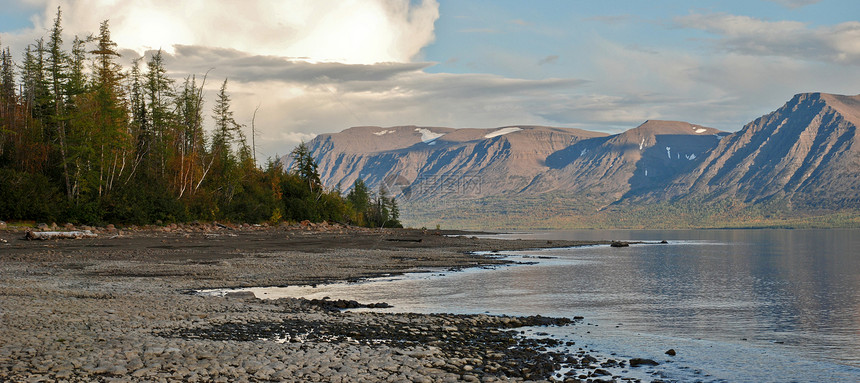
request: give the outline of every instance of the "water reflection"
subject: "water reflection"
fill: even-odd
[[[562,268],[571,276],[566,285],[572,291],[593,291],[599,299],[581,297],[574,293],[564,297],[568,305],[591,308],[608,320],[616,320],[637,330],[720,340],[737,340],[746,339],[795,345],[821,357],[860,367],[860,325],[857,320],[860,316],[860,230],[715,230],[711,231],[642,231],[610,232],[613,238],[633,240],[683,239],[695,241],[678,243],[668,246],[651,245],[626,248],[594,248],[569,251],[568,258],[601,261],[596,264]],[[549,239],[594,239],[597,231],[541,233],[531,235]]]
[[[744,380],[744,375],[732,375],[731,369],[758,370],[763,378],[783,370],[805,370],[794,378],[804,381],[816,374],[835,374],[855,381],[860,375],[860,230],[702,230],[694,231],[592,231],[520,233],[511,237],[558,239],[670,240],[669,245],[636,245],[626,248],[595,247],[512,253],[516,255],[536,254],[552,256],[536,265],[505,267],[491,271],[471,270],[467,272],[409,276],[405,278],[368,283],[327,286],[288,293],[294,297],[355,299],[364,302],[387,302],[396,306],[391,311],[477,313],[572,316],[581,315],[603,327],[587,341],[614,350],[639,350],[644,353],[658,351],[651,343],[672,340],[670,344],[683,345],[696,360],[729,380]]]

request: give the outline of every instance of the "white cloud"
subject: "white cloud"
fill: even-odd
[[[280,141],[284,142],[297,144],[301,142],[306,142],[311,140],[317,136],[317,134],[313,133],[289,132],[280,132]]]
[[[419,3],[406,0],[377,0],[355,1],[327,0],[249,0],[245,1],[167,0],[126,1],[106,0],[42,0],[45,10],[41,19],[35,20],[35,30],[40,33],[50,27],[58,6],[63,7],[65,32],[83,35],[96,31],[101,20],[110,19],[112,37],[120,47],[134,49],[140,53],[149,49],[163,49],[170,53],[176,44],[230,48],[254,54],[301,58],[313,61],[370,64],[380,62],[406,62],[419,54],[420,50],[434,40],[434,23],[439,16],[437,0],[423,0]]]
[[[308,140],[316,134],[340,131],[348,127],[369,125],[388,126],[408,125],[492,128],[515,123],[544,125],[554,123],[541,115],[568,102],[566,96],[578,90],[586,82],[573,79],[526,80],[479,74],[436,74],[422,71],[429,64],[378,64],[372,65],[293,62],[273,57],[248,55],[236,52],[232,54],[210,55],[211,49],[194,49],[194,58],[186,56],[189,51],[182,47],[173,55],[165,55],[167,67],[197,73],[193,70],[203,63],[216,67],[211,73],[206,97],[212,98],[222,77],[230,75],[229,90],[233,96],[233,109],[239,122],[249,126],[251,113],[259,106],[256,122],[258,159],[286,153],[302,139]],[[250,138],[250,130],[246,127],[246,135]]]
[[[318,83],[338,83],[348,81],[375,81],[384,80],[401,73],[419,71],[432,65],[428,63],[389,63],[367,64],[349,64],[332,62],[318,63],[291,60],[283,57],[255,55],[232,49],[177,45],[173,54],[165,53],[166,65],[173,71],[189,73],[202,73],[213,67],[220,73],[229,73],[231,78],[239,81],[248,82],[279,80],[289,82]]]
[[[239,122],[246,125],[246,135],[250,138],[251,113],[260,106],[255,123],[258,158],[282,154],[302,140],[310,140],[319,133],[337,131],[356,124],[383,124],[394,120],[395,111],[389,109],[384,99],[411,87],[393,81],[407,73],[420,78],[421,70],[432,64],[411,62],[434,37],[434,24],[439,15],[436,0],[293,0],[289,1],[273,0],[241,1],[166,0],[117,1],[112,0],[27,0],[44,10],[33,17],[34,28],[3,34],[3,43],[19,53],[37,38],[46,35],[59,5],[63,12],[63,28],[69,42],[73,35],[85,36],[97,31],[101,20],[109,19],[112,37],[123,51],[125,62],[151,49],[164,48],[166,65],[174,79],[195,73],[199,84],[202,74],[210,70],[206,96],[212,98],[223,78],[230,78],[228,88],[233,100],[232,107]]]
[[[716,41],[719,47],[726,51],[750,55],[791,57],[796,59],[821,61],[853,65],[860,65],[860,22],[854,21],[841,23],[836,25],[810,28],[804,23],[793,21],[767,21],[745,16],[725,14],[691,14],[674,19],[676,24],[683,28],[698,29],[721,36]]]

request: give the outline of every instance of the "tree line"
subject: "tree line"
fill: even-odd
[[[9,47],[0,46],[0,215],[1,219],[83,222],[145,223],[203,220],[228,220],[240,222],[319,221],[325,220],[372,226],[399,226],[397,204],[383,189],[373,194],[360,179],[345,197],[339,187],[329,191],[324,187],[308,147],[303,143],[292,152],[292,166],[288,169],[277,159],[268,159],[264,167],[258,167],[253,147],[247,143],[242,124],[234,120],[227,78],[222,83],[209,112],[204,107],[204,89],[208,75],[190,75],[178,81],[169,76],[161,50],[136,60],[130,68],[122,68],[116,43],[112,40],[108,21],[102,22],[96,35],[74,38],[68,51],[63,41],[62,12],[59,8],[49,33],[25,48],[20,63],[15,62]],[[203,129],[208,117],[213,122],[211,131]]]

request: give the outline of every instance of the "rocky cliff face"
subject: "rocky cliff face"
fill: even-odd
[[[795,204],[813,207],[857,207],[860,203],[860,152],[857,129],[860,122],[860,96],[844,96],[816,93],[798,94],[781,108],[746,125],[739,131],[728,136],[694,169],[683,175],[666,187],[666,193],[659,197],[652,194],[652,199],[693,195],[716,199],[731,197],[753,203],[776,199],[785,199]]]
[[[607,203],[663,186],[672,179],[694,168],[719,142],[727,133],[718,130],[684,122],[650,120],[635,128],[619,134],[603,138],[582,141],[552,155],[546,159],[553,169],[545,174],[545,179],[553,181],[535,185],[530,191],[545,190],[550,187],[577,193],[591,192],[606,194]]]
[[[495,210],[506,203],[515,204],[521,199],[552,194],[555,201],[589,200],[588,206],[599,208],[612,204],[662,203],[686,199],[705,200],[734,199],[752,204],[775,200],[785,201],[796,206],[831,209],[860,208],[860,148],[857,144],[857,127],[860,122],[860,97],[811,93],[797,95],[781,108],[748,124],[736,133],[729,133],[685,122],[653,120],[617,135],[573,129],[532,126],[512,126],[493,129],[456,129],[436,127],[355,127],[339,133],[320,135],[309,143],[326,186],[347,189],[360,177],[372,188],[385,187],[399,197],[402,203],[450,199],[471,200],[480,205],[489,197]]]
[[[650,189],[698,165],[703,157],[718,144],[720,137],[728,134],[714,129],[677,121],[648,121],[638,127],[617,135],[582,130],[531,126],[515,126],[492,129],[458,129],[408,126],[387,128],[373,127],[356,127],[334,134],[321,135],[308,144],[319,162],[322,178],[327,186],[349,187],[358,177],[374,188],[383,185],[396,192],[409,191],[408,197],[422,199],[452,196],[478,198],[494,195],[537,194],[550,192],[606,194],[610,203],[628,194]],[[467,188],[470,182],[476,182],[463,194],[464,183]]]
[[[373,189],[383,185],[395,193],[408,193],[410,198],[440,198],[454,194],[461,194],[465,197],[476,198],[525,189],[539,174],[549,169],[546,162],[548,156],[583,140],[606,136],[606,134],[581,130],[531,126],[516,126],[493,129],[462,129],[405,126],[388,128],[372,127],[351,128],[340,133],[320,135],[308,144],[318,162],[324,184],[330,187],[340,184],[347,189],[356,179],[361,178]],[[467,188],[468,192],[460,193]]]

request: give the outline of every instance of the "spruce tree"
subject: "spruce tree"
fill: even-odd
[[[352,206],[355,211],[362,213],[368,209],[370,202],[370,193],[364,181],[360,178],[355,180],[352,188],[347,195],[346,199]]]
[[[65,93],[68,76],[67,70],[68,64],[68,55],[63,51],[62,46],[63,45],[61,20],[62,12],[58,6],[56,15],[48,44],[50,81],[52,94],[53,111],[50,122],[55,126],[59,143],[60,159],[62,166],[67,198],[73,200],[72,187],[69,174],[66,141],[66,126],[67,120],[65,102],[66,97]]]
[[[293,172],[306,184],[307,184],[311,192],[318,191],[321,187],[321,181],[317,163],[312,156],[309,149],[303,141],[292,151],[292,157],[293,161],[292,168]]]
[[[15,93],[14,66],[8,46],[4,49],[0,43],[0,159],[1,161],[6,151],[6,145],[8,138],[15,130],[15,119],[14,112],[17,102]]]
[[[110,193],[116,180],[125,170],[126,156],[129,151],[130,141],[127,128],[127,111],[124,99],[125,94],[122,84],[124,77],[121,66],[115,60],[121,55],[116,51],[117,45],[112,39],[109,27],[109,22],[106,20],[101,23],[98,35],[95,39],[96,49],[90,52],[94,55],[93,81],[94,101],[92,106],[95,117],[93,123],[91,135],[91,148],[95,155],[91,162],[95,171],[90,176],[90,183],[92,183],[99,199]]]
[[[172,140],[170,129],[173,118],[171,111],[174,95],[173,80],[168,77],[163,58],[162,51],[158,49],[157,53],[152,54],[148,62],[144,88],[148,105],[148,122],[146,126],[152,131],[148,133],[153,140],[151,151],[155,156],[156,173],[161,177],[166,176],[167,165],[170,160]]]

